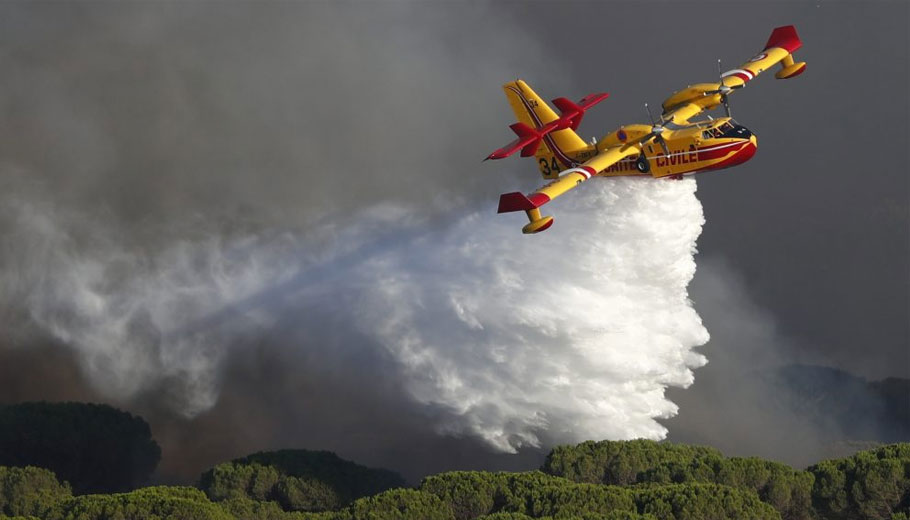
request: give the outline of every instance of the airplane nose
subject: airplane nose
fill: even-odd
[[[734,155],[734,164],[740,164],[746,162],[754,156],[757,148],[757,139],[754,134],[749,137],[748,142]]]

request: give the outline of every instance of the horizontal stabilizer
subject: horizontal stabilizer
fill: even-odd
[[[608,97],[608,93],[596,93],[585,97],[576,104],[566,98],[558,98],[553,101],[562,114],[559,118],[551,121],[538,128],[533,128],[522,122],[515,123],[509,127],[518,135],[518,139],[491,153],[485,160],[492,159],[500,159],[510,156],[520,149],[522,158],[535,155],[542,139],[547,135],[560,130],[571,128],[573,131],[577,129],[587,109]]]
[[[509,126],[518,137],[517,139],[491,153],[485,160],[492,159],[499,159],[507,157],[511,155],[520,149],[522,157],[532,156],[535,154],[540,142],[542,135],[522,122],[518,122]]]
[[[532,194],[530,198],[519,192],[513,192],[501,195],[498,209],[498,213],[503,213],[519,211],[528,211],[539,207],[550,200],[549,196],[539,193]]]
[[[553,104],[559,109],[561,115],[560,120],[566,120],[572,130],[577,130],[587,109],[595,105],[608,97],[608,93],[596,93],[587,96],[580,100],[577,104],[566,98],[562,97],[552,100]]]

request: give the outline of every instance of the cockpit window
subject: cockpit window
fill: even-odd
[[[748,129],[740,125],[731,119],[732,120],[726,121],[715,128],[707,128],[702,131],[702,135],[703,139],[723,138],[741,138],[748,139],[752,134]]]
[[[723,130],[722,137],[731,138],[735,138],[746,139],[751,138],[752,134],[746,127],[739,125],[735,125],[727,123],[721,126],[720,130]]]

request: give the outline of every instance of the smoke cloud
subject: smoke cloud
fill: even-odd
[[[670,389],[667,396],[680,406],[680,413],[665,423],[670,431],[668,439],[675,442],[711,445],[729,455],[756,456],[783,461],[795,467],[805,467],[822,459],[848,456],[875,443],[894,442],[907,437],[906,391],[893,387],[894,401],[888,402],[887,394],[875,389],[880,385],[835,368],[831,359],[813,354],[782,330],[774,316],[753,301],[742,275],[723,257],[702,256],[699,260],[699,270],[688,290],[713,337],[702,351],[712,362],[699,372],[696,383],[685,391]]]
[[[228,325],[180,332],[178,326],[219,310],[270,283],[279,282],[290,273],[280,252],[290,244],[287,238],[263,232],[258,235],[227,236],[189,227],[187,235],[152,253],[131,246],[129,237],[105,219],[86,215],[19,191],[7,190],[0,203],[0,219],[6,228],[0,247],[2,302],[5,308],[24,310],[35,328],[78,351],[80,365],[97,391],[107,398],[127,402],[162,381],[168,381],[174,409],[190,417],[211,407],[217,398],[215,371],[227,346],[249,339],[245,334],[267,324],[266,317],[247,312]]]
[[[695,271],[693,255],[703,219],[693,182],[594,181],[562,204],[554,204],[559,227],[537,237],[520,236],[520,219],[467,209],[447,223],[433,223],[403,205],[376,205],[349,219],[333,218],[303,234],[276,230],[215,232],[208,223],[185,227],[183,238],[145,256],[127,245],[130,239],[99,217],[80,215],[22,192],[1,201],[4,221],[2,293],[7,307],[23,305],[34,326],[74,350],[94,389],[107,399],[126,403],[163,390],[166,406],[190,418],[215,406],[224,359],[256,342],[277,342],[289,349],[307,349],[309,366],[301,366],[300,376],[372,353],[381,363],[348,365],[355,379],[377,369],[385,370],[438,433],[479,438],[494,449],[509,452],[547,442],[573,442],[591,438],[663,438],[667,430],[655,420],[674,416],[677,407],[663,396],[667,386],[688,387],[705,359],[691,349],[707,342],[707,333],[687,297],[686,288]]]

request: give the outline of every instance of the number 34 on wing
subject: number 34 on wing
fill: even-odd
[[[520,150],[522,157],[536,157],[543,178],[552,181],[530,194],[515,192],[500,195],[498,213],[525,211],[530,221],[522,228],[525,234],[543,231],[553,224],[553,216],[541,216],[540,206],[593,177],[644,176],[655,178],[679,179],[687,175],[731,167],[749,160],[757,149],[757,138],[752,132],[731,118],[728,95],[777,63],[782,66],[774,76],[778,79],[792,78],[805,71],[806,63],[794,61],[793,53],[802,46],[794,26],[785,26],[774,29],[764,48],[739,68],[723,72],[718,60],[718,82],[696,84],[676,92],[663,102],[659,120],[655,120],[645,103],[651,124],[625,124],[597,141],[587,144],[575,133],[586,111],[609,96],[605,93],[590,94],[576,103],[564,97],[552,100],[560,116],[521,79],[502,86],[518,121],[510,126],[519,138],[489,155],[486,159],[502,159]],[[695,120],[698,115],[722,105],[727,117]]]

